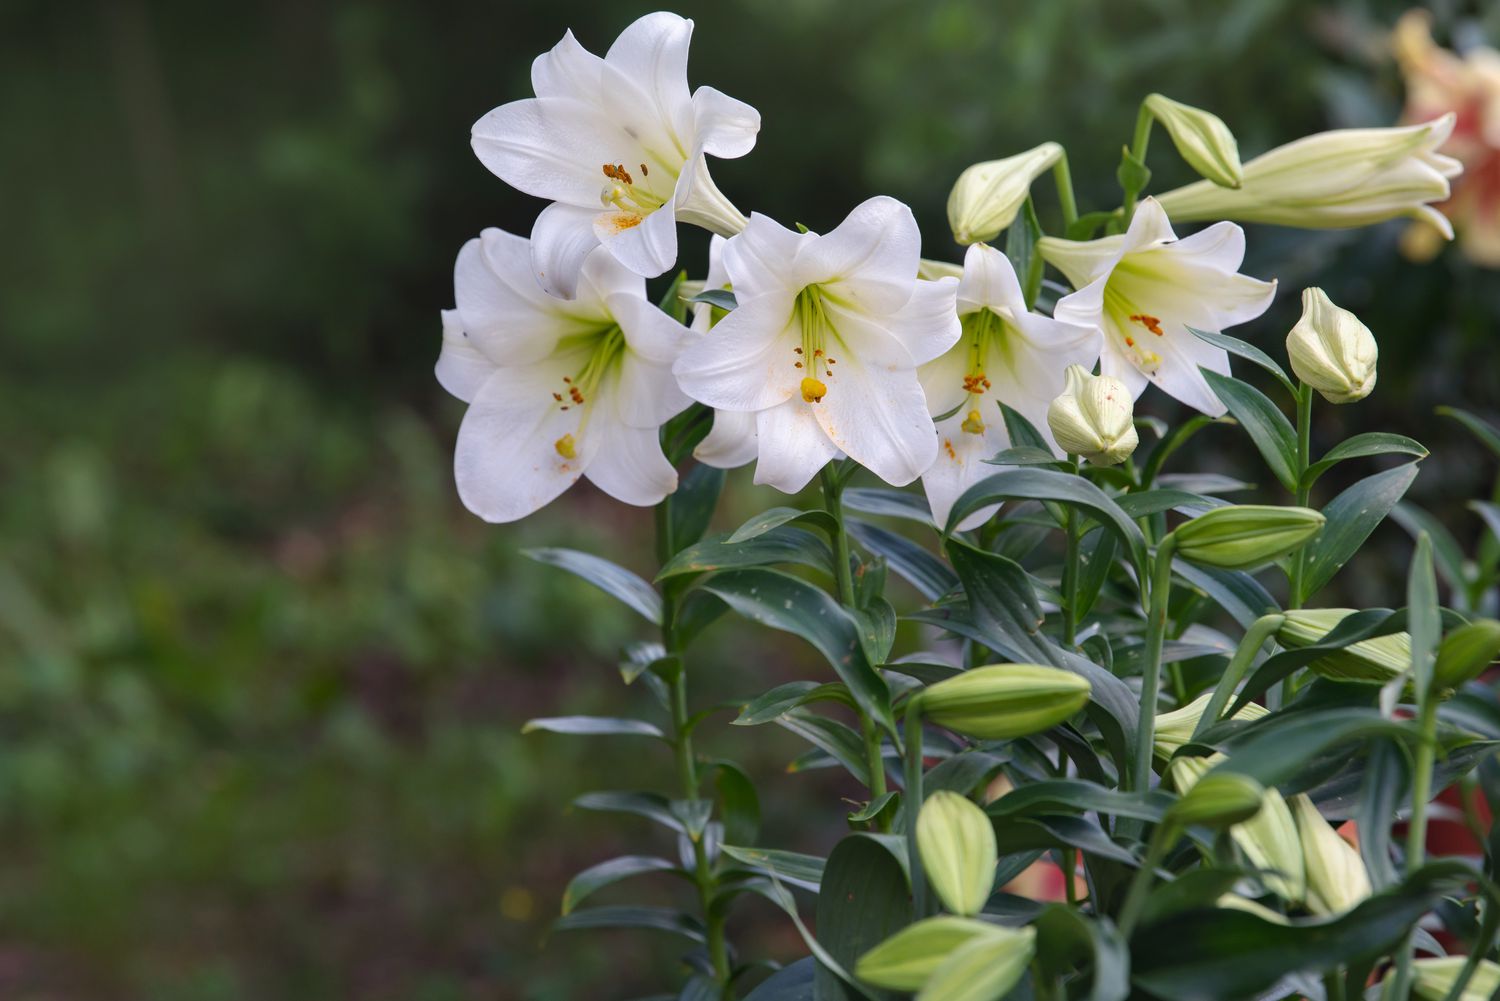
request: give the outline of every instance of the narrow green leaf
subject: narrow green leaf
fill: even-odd
[[[1468,503],[1469,508],[1479,514],[1491,533],[1500,540],[1500,505],[1476,500]]]
[[[986,812],[995,817],[1025,817],[1076,811],[1080,813],[1095,812],[1111,816],[1136,818],[1155,822],[1161,819],[1175,798],[1157,789],[1146,793],[1131,793],[1110,789],[1091,782],[1073,779],[1056,779],[1029,783],[1014,789],[987,805]]]
[[[813,956],[807,956],[783,968],[761,983],[746,997],[744,1001],[815,1001],[815,979],[818,966]]]
[[[563,894],[562,913],[567,916],[585,899],[600,889],[625,879],[639,875],[661,872],[672,872],[685,875],[680,868],[663,859],[649,856],[622,856],[598,864],[582,871],[573,877]]]
[[[886,558],[891,568],[930,601],[936,600],[957,586],[958,580],[952,569],[923,547],[901,535],[860,519],[850,518],[847,522],[848,532],[865,548]]]
[[[724,827],[723,839],[735,843],[750,843],[756,840],[759,834],[761,815],[759,800],[754,784],[749,777],[739,766],[728,760],[717,759],[709,763],[715,774],[715,784],[721,808],[720,812]]]
[[[1022,414],[1002,401],[999,404],[1012,447],[1034,449],[1046,452],[1055,462],[1057,460],[1046,437]]]
[[[669,908],[633,906],[609,906],[592,908],[572,912],[554,923],[553,928],[558,931],[596,929],[641,929],[668,932],[701,944],[706,942],[706,936],[702,925],[696,918]]]
[[[593,555],[572,550],[557,548],[522,549],[522,554],[535,561],[563,569],[580,577],[626,604],[654,624],[660,624],[662,609],[661,598],[649,583],[633,573],[609,561]]]
[[[817,536],[803,529],[787,526],[770,529],[742,542],[731,543],[723,536],[711,537],[684,548],[663,567],[656,577],[660,581],[674,576],[737,568],[789,564],[807,566],[833,576],[833,554],[827,543]]]
[[[1036,249],[1037,242],[1043,234],[1031,199],[1029,195],[1007,232],[1005,255],[1010,259],[1020,283],[1025,303],[1028,309],[1034,305],[1041,286],[1045,263]]]
[[[1338,495],[1323,508],[1327,523],[1322,531],[1303,551],[1306,560],[1303,583],[1303,600],[1311,598],[1343,567],[1406,492],[1417,475],[1418,465],[1411,463],[1380,472],[1357,482]]]
[[[753,869],[774,875],[784,882],[817,892],[821,883],[826,863],[822,857],[781,850],[743,847],[725,843],[720,848],[725,855]]]
[[[1216,394],[1249,435],[1274,475],[1288,491],[1296,491],[1297,442],[1295,430],[1280,409],[1258,390],[1246,383],[1200,367],[1202,373]]]
[[[1200,566],[1177,560],[1173,566],[1174,576],[1182,578],[1193,588],[1211,599],[1246,629],[1262,615],[1280,610],[1280,606],[1266,589],[1247,573]]]
[[[1259,348],[1241,339],[1219,332],[1200,330],[1188,325],[1187,329],[1198,338],[1233,355],[1249,361],[1273,375],[1290,394],[1295,397],[1297,393],[1296,388],[1281,366]]]
[[[1442,630],[1430,537],[1424,533],[1418,536],[1408,578],[1407,597],[1408,630],[1411,640],[1412,664],[1412,680],[1419,702],[1425,704],[1427,699],[1437,697],[1432,691],[1433,665]]]
[[[758,537],[773,529],[795,521],[806,521],[814,524],[825,533],[836,528],[836,524],[827,512],[818,510],[801,510],[789,507],[782,506],[771,508],[751,518],[727,537],[724,541],[730,544],[736,544]]]
[[[727,289],[706,289],[687,300],[692,303],[706,303],[726,311],[733,311],[737,306],[737,299],[733,292]]]
[[[1465,557],[1461,547],[1450,531],[1433,515],[1412,503],[1402,500],[1391,511],[1389,516],[1411,535],[1414,542],[1419,535],[1425,532],[1431,538],[1437,571],[1455,595],[1462,594],[1467,582],[1465,567]]]
[[[1476,438],[1496,455],[1500,457],[1500,430],[1487,421],[1471,412],[1454,407],[1440,406],[1434,411],[1439,415],[1449,417],[1463,424]]]
[[[1303,488],[1310,488],[1323,473],[1339,462],[1354,458],[1394,454],[1410,455],[1419,459],[1424,458],[1429,454],[1427,449],[1417,441],[1402,435],[1380,432],[1371,432],[1356,435],[1333,447],[1320,459],[1309,466],[1303,478]]]
[[[680,818],[673,812],[671,801],[658,794],[642,792],[602,791],[581,795],[574,800],[574,806],[592,811],[623,813],[643,817],[680,833],[687,833]]]
[[[988,464],[1000,466],[1063,466],[1060,460],[1048,450],[1034,447],[1024,446],[1008,448],[983,461]]]
[[[568,716],[564,717],[538,718],[525,722],[521,732],[525,734],[541,731],[563,734],[586,735],[621,735],[644,736],[665,739],[665,734],[659,727],[644,721],[632,719],[584,716]]]
[[[1115,499],[1120,508],[1133,518],[1140,518],[1172,510],[1194,515],[1230,504],[1222,499],[1178,489],[1162,488],[1120,495]]]
[[[794,709],[776,718],[775,723],[803,738],[833,758],[867,788],[871,779],[861,736],[847,725],[802,709]]]
[[[733,725],[752,726],[771,722],[798,706],[821,700],[835,700],[850,706],[854,705],[845,686],[838,683],[819,683],[812,681],[794,681],[773,688],[745,704],[739,716],[732,721]]]
[[[844,508],[864,514],[879,515],[909,520],[931,527],[933,523],[931,512],[924,496],[917,493],[884,488],[849,488],[841,495]]]
[[[1077,909],[1059,903],[1047,907],[1033,922],[1037,935],[1037,955],[1044,970],[1058,977],[1072,975],[1086,960],[1092,970],[1091,988],[1082,1001],[1123,1001],[1129,995],[1130,965],[1129,949],[1116,927],[1107,917],[1087,917]]]
[[[664,501],[668,505],[671,548],[671,556],[701,539],[713,516],[726,476],[725,470],[695,462],[680,478],[677,490]]]

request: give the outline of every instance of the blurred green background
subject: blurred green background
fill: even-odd
[[[659,838],[642,824],[567,811],[572,796],[596,788],[659,785],[666,753],[636,744],[517,734],[526,717],[567,712],[650,712],[649,698],[621,685],[613,663],[640,624],[580,582],[519,558],[526,545],[568,545],[608,554],[649,576],[649,512],[623,508],[585,486],[523,524],[488,528],[458,506],[448,463],[461,408],[431,378],[457,247],[487,225],[526,233],[540,205],[491,177],[467,149],[469,125],[491,107],[529,94],[529,61],[571,27],[596,52],[650,5],[588,1],[215,4],[113,0],[77,5],[0,1],[0,486],[0,996],[19,999],[554,999],[645,995],[671,975],[678,949],[637,935],[545,933],[571,871]],[[1084,210],[1117,204],[1113,172],[1140,98],[1155,89],[1221,114],[1247,156],[1320,127],[1394,122],[1402,95],[1383,37],[1404,3],[882,0],[684,0],[676,9],[697,20],[691,76],[756,105],[765,125],[751,156],[713,165],[720,186],[744,208],[825,229],[867,195],[890,193],[914,206],[933,256],[957,259],[942,214],[949,185],[964,166],[1057,138],[1069,147]],[[1455,401],[1492,416],[1500,405],[1500,279],[1449,253],[1426,265],[1402,261],[1396,225],[1350,234],[1252,230],[1249,272],[1283,281],[1274,313],[1237,333],[1279,351],[1302,285],[1316,283],[1365,317],[1382,342],[1380,389],[1361,408],[1321,409],[1327,435],[1382,428],[1409,433],[1435,449],[1415,490],[1467,542],[1478,529],[1461,500],[1488,490],[1494,463],[1431,409]],[[787,734],[706,728],[707,749],[747,760],[767,803],[766,843],[815,850],[807,805],[838,824],[837,780],[780,773],[801,747]],[[736,624],[717,625],[696,660],[695,701],[705,705],[815,670],[795,643],[757,633],[748,660]],[[1409,542],[1387,525],[1363,573],[1340,579],[1348,601],[1388,602]],[[782,918],[751,907],[732,930],[752,955],[789,956],[800,947]],[[1500,9],[1438,3],[1439,36],[1500,39]],[[1257,478],[1249,444],[1225,433],[1199,454],[1222,470]],[[719,519],[730,527],[770,499],[739,473]],[[1189,179],[1161,142],[1152,153],[1158,188]],[[686,238],[683,266],[700,272],[703,238]],[[1044,184],[1043,222],[1056,211]]]

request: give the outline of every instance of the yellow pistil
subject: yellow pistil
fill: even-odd
[[[827,391],[827,385],[815,377],[803,377],[800,386],[803,402],[814,403],[821,402]]]
[[[574,436],[570,433],[564,435],[554,443],[554,447],[557,453],[565,459],[572,460],[577,458],[576,443]]]
[[[971,409],[961,425],[962,430],[971,434],[982,434],[986,428],[978,409]]]
[[[804,289],[795,297],[794,310],[801,336],[800,345],[793,348],[794,368],[804,370],[807,374],[799,383],[803,402],[814,403],[820,402],[830,389],[823,379],[833,379],[836,360],[826,355],[825,346],[831,333],[837,339],[828,322],[820,287],[812,284]]]

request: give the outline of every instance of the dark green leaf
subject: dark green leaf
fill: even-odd
[[[887,847],[869,836],[853,835],[840,841],[828,858],[818,897],[815,926],[819,943],[844,968],[852,968],[859,957],[912,921],[911,902],[905,874]],[[818,971],[818,998],[856,998],[837,977],[825,970]]]
[[[809,583],[777,571],[757,568],[719,572],[700,586],[718,596],[742,616],[766,626],[798,635],[812,643],[827,659],[862,709],[873,719],[894,731],[887,685],[865,656],[858,624],[830,595]]]
[[[1080,571],[1076,596],[1075,621],[1083,622],[1097,600],[1108,578],[1118,545],[1116,536],[1109,532],[1096,528],[1084,536],[1080,543],[1079,552]]]
[[[837,700],[852,707],[853,703],[845,686],[837,683],[820,684],[812,681],[796,681],[781,685],[762,694],[746,704],[737,718],[732,721],[733,725],[758,725],[771,722],[792,709],[811,702],[823,700]]]
[[[1129,995],[1130,959],[1128,946],[1109,918],[1088,918],[1075,908],[1053,903],[1032,921],[1037,933],[1037,958],[1046,974],[1059,979],[1073,974],[1087,963],[1092,972],[1090,992],[1082,997],[1087,1001],[1123,1001]]]
[[[933,523],[930,509],[923,495],[913,492],[882,488],[849,488],[840,495],[844,508],[864,514],[880,515],[908,520],[932,527]]]
[[[1309,489],[1325,471],[1340,462],[1354,458],[1392,454],[1401,454],[1424,458],[1428,455],[1428,450],[1416,440],[1401,435],[1381,432],[1369,432],[1355,435],[1332,448],[1320,459],[1310,465],[1303,478],[1303,489]]]
[[[800,709],[794,709],[776,718],[776,723],[806,740],[835,759],[867,788],[872,782],[861,736],[846,724]]]
[[[693,303],[706,303],[726,311],[733,311],[737,306],[737,300],[733,292],[727,289],[706,289],[687,300]]]
[[[1306,600],[1316,594],[1348,561],[1406,492],[1418,473],[1418,466],[1413,463],[1386,470],[1356,482],[1333,499],[1322,509],[1327,521],[1322,531],[1302,550],[1305,560],[1302,598]]]
[[[670,543],[669,556],[698,541],[707,529],[715,510],[726,476],[724,470],[695,462],[680,479],[677,490],[666,499],[669,511]]]
[[[646,818],[680,833],[687,833],[680,818],[673,812],[671,801],[658,794],[642,792],[602,791],[582,795],[573,800],[576,807],[593,811],[625,813]]]
[[[1344,749],[1347,745],[1376,737],[1403,738],[1411,735],[1410,726],[1384,719],[1376,709],[1350,708],[1275,714],[1243,728],[1239,733],[1218,745],[1230,758],[1216,767],[1252,777],[1268,788],[1292,782],[1301,773],[1311,770],[1320,756]]]
[[[832,552],[826,542],[806,530],[788,526],[770,529],[740,543],[730,543],[725,536],[711,537],[683,549],[664,566],[657,576],[658,580],[680,575],[731,569],[786,564],[805,565],[829,575],[833,574]]]
[[[1295,430],[1280,409],[1258,390],[1246,383],[1200,367],[1200,371],[1234,418],[1242,425],[1262,455],[1271,471],[1287,490],[1296,491],[1297,442]]]
[[[1407,501],[1401,501],[1390,511],[1390,517],[1407,531],[1414,541],[1421,533],[1426,532],[1432,541],[1437,571],[1455,594],[1462,594],[1467,582],[1464,554],[1459,544],[1448,529],[1436,518],[1428,512]]]
[[[873,552],[885,557],[892,569],[911,584],[929,601],[934,601],[954,588],[958,582],[957,577],[949,567],[923,547],[900,535],[860,519],[847,519],[848,532],[863,546]]]
[[[1063,815],[1031,817],[994,817],[998,849],[1002,857],[1010,853],[1037,849],[1076,848],[1088,855],[1109,859],[1133,866],[1137,864],[1137,859],[1130,851],[1113,841],[1098,824],[1086,818]]]
[[[780,850],[752,848],[726,844],[720,847],[725,855],[753,869],[773,874],[784,882],[817,892],[821,883],[825,867],[825,860],[816,856]]]
[[[1056,465],[1061,462],[1050,450],[1029,446],[1006,448],[989,459],[982,460],[987,464],[1005,466]]]
[[[620,735],[647,736],[665,740],[665,735],[659,727],[644,721],[632,719],[583,716],[568,716],[564,717],[540,718],[529,720],[522,728],[522,734],[541,731],[563,734],[588,735]]]
[[[851,823],[868,823],[873,821],[883,813],[899,804],[899,792],[891,791],[885,793],[871,801],[859,810],[848,814],[846,819]]]
[[[1257,619],[1266,614],[1280,610],[1280,606],[1265,588],[1247,573],[1200,566],[1177,560],[1173,566],[1174,575],[1181,578],[1196,590],[1207,596],[1228,613],[1243,627],[1247,628]]]
[[[753,783],[745,772],[731,761],[719,759],[709,763],[715,771],[715,783],[721,808],[720,813],[724,827],[724,839],[733,843],[752,843],[758,838],[761,814],[758,796]]]
[[[611,562],[590,554],[559,548],[522,549],[522,554],[536,561],[566,570],[580,577],[631,607],[652,623],[660,625],[662,608],[660,597],[649,583],[633,573]]]
[[[1440,415],[1449,417],[1461,423],[1482,443],[1496,455],[1500,457],[1500,430],[1482,418],[1468,411],[1453,407],[1441,406],[1436,408],[1435,412]]]
[[[760,984],[746,997],[744,1001],[815,1001],[814,988],[817,966],[813,957],[807,956],[781,969]]]
[[[771,508],[751,518],[727,537],[724,541],[731,544],[740,543],[762,535],[771,530],[794,521],[809,521],[825,532],[835,529],[836,524],[827,512],[819,510],[801,510],[785,506]]]
[[[573,911],[583,900],[601,888],[637,875],[661,872],[671,872],[682,873],[680,869],[664,859],[648,856],[622,856],[598,864],[580,872],[571,880],[563,894],[562,913],[566,915]]]
[[[1468,506],[1479,514],[1491,533],[1500,540],[1500,505],[1476,500],[1469,502]]]
[[[1430,538],[1424,533],[1418,536],[1408,578],[1407,597],[1408,632],[1410,636],[1412,659],[1412,679],[1419,703],[1425,705],[1428,699],[1438,697],[1431,691],[1434,659],[1441,637],[1442,629]]]
[[[986,812],[995,817],[1032,816],[1076,811],[1081,813],[1096,812],[1113,816],[1130,817],[1159,822],[1175,798],[1156,789],[1144,794],[1117,791],[1089,782],[1072,779],[1058,779],[1029,783],[1014,789],[987,805]]]
[[[1016,448],[1028,448],[1044,451],[1056,461],[1056,457],[1052,452],[1050,443],[1030,421],[1027,417],[1000,400],[999,404],[1011,445]]]
[[[1043,235],[1032,200],[1029,195],[1007,232],[1006,255],[1011,261],[1021,286],[1025,303],[1028,309],[1034,306],[1040,288],[1046,264],[1036,249],[1037,242]]]
[[[554,923],[553,927],[556,931],[595,929],[645,929],[662,931],[678,935],[699,943],[707,942],[702,924],[692,916],[667,908],[632,906],[607,906],[572,912]]]
[[[1134,519],[1174,510],[1194,515],[1226,505],[1230,502],[1217,498],[1182,490],[1166,488],[1125,494],[1114,498],[1120,508]]]
[[[1233,355],[1249,361],[1270,373],[1295,397],[1297,390],[1280,365],[1259,348],[1241,339],[1218,332],[1200,330],[1188,325],[1187,329],[1198,338]]]

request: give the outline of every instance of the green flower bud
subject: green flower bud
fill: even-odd
[[[1227,893],[1218,898],[1216,903],[1219,908],[1238,910],[1252,914],[1267,922],[1284,926],[1290,926],[1291,922],[1285,915],[1248,898],[1231,893]]]
[[[1089,682],[1082,676],[1056,668],[1026,664],[1002,664],[974,668],[928,687],[919,695],[922,714],[933,722],[970,737],[985,739],[1008,739],[1042,732],[1068,719],[1086,704],[1092,690]]]
[[[1270,563],[1295,551],[1319,533],[1326,520],[1322,514],[1309,508],[1254,505],[1239,505],[1217,508],[1185,522],[1172,533],[1178,554],[1189,561],[1223,569],[1248,570]]]
[[[1261,879],[1268,889],[1287,901],[1302,902],[1306,892],[1305,866],[1295,821],[1284,799],[1276,789],[1264,790],[1260,810],[1253,818],[1231,827],[1231,837],[1246,857],[1261,873]],[[1226,760],[1224,755],[1216,754],[1206,758],[1176,758],[1167,773],[1179,794],[1187,794],[1214,767]]]
[[[1286,345],[1291,365],[1299,380],[1317,390],[1329,403],[1339,404],[1357,402],[1370,394],[1376,384],[1378,348],[1372,333],[1353,313],[1336,306],[1320,288],[1306,288],[1303,293],[1303,314],[1288,336]]]
[[[1133,397],[1123,382],[1110,376],[1094,376],[1081,366],[1071,365],[1066,369],[1066,390],[1050,403],[1047,414],[1048,425],[1059,445],[1067,452],[1080,455],[1093,464],[1105,466],[1118,464],[1131,455],[1138,445],[1138,434],[1133,421]]]
[[[1233,772],[1213,770],[1198,779],[1169,810],[1167,819],[1183,825],[1200,825],[1218,828],[1229,828],[1249,820],[1260,813],[1266,790],[1254,778]]]
[[[1015,942],[1028,936],[1030,929],[1015,930],[964,917],[941,915],[919,921],[902,929],[857,960],[854,972],[860,980],[884,989],[912,992],[922,989],[936,969],[957,949],[975,939],[986,938]]]
[[[1315,674],[1333,680],[1384,684],[1408,669],[1411,663],[1410,635],[1402,632],[1363,640],[1327,654],[1308,666]],[[1290,610],[1285,613],[1285,620],[1278,634],[1278,641],[1288,648],[1298,648],[1318,643],[1346,617],[1355,612],[1352,608]]]
[[[997,847],[993,825],[985,812],[965,797],[950,791],[937,791],[925,801],[918,815],[916,830],[917,846],[923,869],[935,893],[950,911],[963,916],[973,916],[982,910],[991,893],[996,873]]]
[[[1158,757],[1168,758],[1191,739],[1212,697],[1212,692],[1206,692],[1190,703],[1170,712],[1156,716],[1153,732],[1153,750]],[[1268,714],[1268,710],[1256,703],[1248,703],[1233,715],[1233,719],[1247,721],[1259,719]]]
[[[1437,654],[1434,670],[1434,683],[1441,689],[1455,689],[1479,676],[1500,657],[1500,622],[1488,619],[1480,619],[1460,627],[1444,637]]]
[[[1239,188],[1244,177],[1235,138],[1223,121],[1213,114],[1172,100],[1160,94],[1150,94],[1145,101],[1145,106],[1160,124],[1166,128],[1179,154],[1191,166],[1202,176],[1222,187]]]
[[[1003,159],[975,164],[961,173],[950,194],[947,205],[948,218],[956,242],[965,245],[992,240],[1010,225],[1029,195],[1031,185],[1036,178],[1059,161],[1063,154],[1063,148],[1055,142],[1045,142],[1029,151]]]
[[[1443,1001],[1456,980],[1466,960],[1461,954],[1447,957],[1417,959],[1412,964],[1412,995],[1425,1001]],[[1500,964],[1482,959],[1459,997],[1459,1001],[1488,1001],[1500,987]],[[1387,975],[1387,979],[1395,974],[1394,969]]]
[[[1035,953],[1035,930],[1027,926],[1002,939],[979,937],[960,947],[939,966],[922,990],[916,996],[916,1001],[993,1001],[1007,996],[1025,973]]]
[[[1332,916],[1347,911],[1372,894],[1372,889],[1364,864],[1357,850],[1336,833],[1307,795],[1293,796],[1291,807],[1302,849],[1307,882],[1306,906],[1315,914]]]

